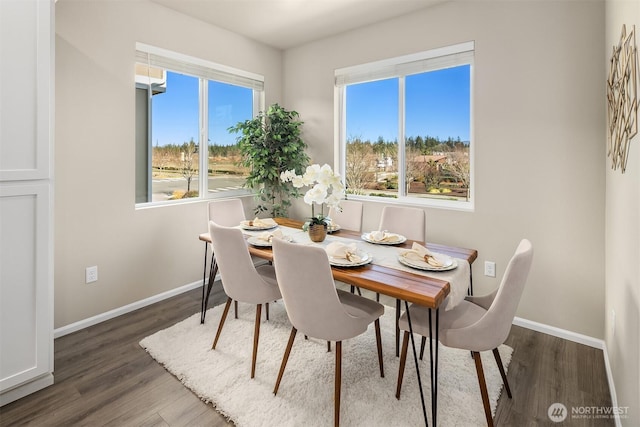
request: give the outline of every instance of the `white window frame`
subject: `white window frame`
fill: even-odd
[[[188,75],[199,79],[199,136],[198,147],[199,153],[208,153],[208,81],[212,80],[253,89],[253,107],[252,116],[256,117],[260,111],[264,110],[265,101],[264,82],[264,76],[254,73],[153,46],[136,42],[136,63],[160,67],[169,71]],[[139,202],[135,204],[136,209],[142,209],[151,207],[198,202],[211,199],[251,195],[253,191],[245,188],[212,193],[208,191],[208,155],[199,155],[198,188],[198,197],[176,200]],[[151,192],[151,150],[150,148],[148,163],[148,191]],[[148,146],[152,148],[151,133],[149,128],[148,134]],[[151,90],[149,94],[148,107],[151,118]],[[149,119],[149,127],[151,126],[151,119]]]
[[[398,198],[391,198],[349,194],[350,199],[390,204],[397,204],[421,207],[431,207],[454,210],[473,211],[475,203],[475,191],[474,162],[475,154],[474,131],[474,115],[473,84],[475,42],[469,42],[438,48],[418,53],[383,60],[339,69],[335,69],[334,106],[334,168],[346,177],[346,88],[349,84],[362,83],[391,78],[399,78],[398,133]],[[405,90],[405,76],[461,65],[470,65],[470,138],[469,152],[470,194],[469,201],[411,197],[407,196],[405,186],[399,184],[405,182],[406,169],[405,158],[405,108],[404,104]]]

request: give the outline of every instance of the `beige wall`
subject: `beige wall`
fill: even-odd
[[[300,112],[305,124],[305,133],[314,161],[333,163],[333,69],[421,51],[471,40],[475,41],[474,121],[476,209],[471,213],[427,208],[427,236],[430,241],[477,248],[480,255],[473,268],[475,290],[480,294],[496,287],[499,280],[483,276],[484,260],[496,261],[499,278],[521,237],[527,237],[533,242],[535,253],[532,271],[518,311],[519,317],[603,339],[604,287],[604,142],[604,71],[601,65],[604,46],[604,4],[600,2],[520,2],[454,2],[287,51],[284,60],[284,99],[287,106]],[[365,206],[364,229],[377,228],[382,204],[370,203]],[[305,215],[307,207],[297,203],[298,215]]]
[[[605,338],[617,395],[618,405],[629,407],[628,419],[622,421],[624,425],[633,426],[640,425],[640,135],[636,135],[631,141],[626,173],[611,170],[609,159],[606,164],[606,283]],[[636,43],[640,43],[640,0],[620,1],[606,0],[606,42],[604,64],[608,73],[613,46],[618,44],[623,23],[630,30],[633,24],[636,28]],[[612,316],[615,311],[615,324]]]
[[[268,103],[281,101],[281,52],[145,1],[77,1],[61,0],[56,3],[56,69],[55,222],[55,327],[58,328],[202,279],[202,247],[197,235],[206,230],[206,202],[200,202],[137,211],[134,206],[134,149],[135,127],[134,54],[136,41],[149,44],[264,75]],[[98,265],[100,278],[97,283],[86,285],[84,278],[85,266]]]

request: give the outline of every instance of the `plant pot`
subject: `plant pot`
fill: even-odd
[[[308,232],[310,239],[314,242],[321,242],[325,240],[327,232],[327,224],[310,224],[308,228]]]

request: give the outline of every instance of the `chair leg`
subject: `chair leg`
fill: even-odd
[[[486,384],[485,378],[482,365],[480,354],[479,352],[473,352],[478,379],[483,402],[485,413],[486,418],[488,427],[493,427],[493,421],[491,411]]]
[[[379,302],[380,300],[380,294],[378,293],[376,293],[376,302]]]
[[[209,297],[213,286],[218,269],[217,263],[215,257],[215,255],[212,251],[210,271],[208,283],[206,289],[206,294],[205,296],[204,284],[203,280],[203,297],[201,311],[201,323],[204,323],[205,318],[208,304]],[[205,250],[205,278],[206,276],[206,248]]]
[[[396,321],[395,325],[396,331],[395,335],[396,353],[396,357],[400,356],[399,355],[399,347],[400,333],[399,322],[401,310],[401,303],[400,299],[396,299]]]
[[[509,398],[512,398],[511,390],[510,389],[507,378],[500,355],[497,348],[496,347],[493,351],[494,357],[498,366],[500,373],[502,377],[504,386],[506,391]]]
[[[375,329],[377,346],[379,363],[380,373],[381,377],[384,378],[384,367],[383,362],[382,345],[379,319],[376,319],[374,323]]]
[[[297,331],[295,327],[292,328],[289,339],[283,358],[276,382],[273,393],[276,395],[287,363],[291,350]]]
[[[423,336],[421,339],[421,343],[419,359],[422,360],[423,360],[423,358],[426,342],[426,337]]]
[[[331,341],[327,341],[327,352],[331,352]]]
[[[254,337],[252,358],[251,373],[251,378],[254,378],[255,374],[255,370],[257,355],[259,336],[261,316],[261,311],[262,305],[258,303],[256,307],[256,312],[254,332]]]
[[[354,294],[356,290],[358,294],[360,296],[362,296],[362,295],[361,291],[359,287],[354,287],[356,286],[352,285],[350,287],[350,291],[353,295]]]
[[[342,363],[341,341],[336,341],[336,356],[335,379],[334,408],[334,426],[339,427],[340,409],[341,382],[341,361]]]
[[[402,349],[400,357],[400,361],[398,374],[396,394],[396,398],[400,400],[400,395],[405,368],[409,339],[409,332],[405,330],[403,337]]]
[[[202,292],[201,309],[201,319],[200,323],[203,324],[204,322],[206,308],[205,305],[206,283],[207,271],[207,260],[208,244],[206,241],[205,243],[204,264]]]
[[[269,318],[269,303],[265,303],[266,315],[266,319],[268,322]]]
[[[232,299],[228,298],[220,321],[216,335],[214,341],[212,345],[212,349],[215,349],[218,340],[225,321],[227,316]]]
[[[234,301],[234,307],[235,319],[238,319],[238,302],[236,301]]]

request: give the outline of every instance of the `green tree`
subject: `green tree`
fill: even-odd
[[[373,183],[375,178],[374,175],[376,158],[372,146],[370,142],[364,142],[359,138],[350,138],[346,146],[346,156],[345,175],[347,191],[353,194],[364,194],[364,189],[367,185]]]
[[[290,199],[300,196],[298,189],[294,188],[290,182],[282,182],[279,175],[286,170],[295,170],[297,174],[303,173],[310,160],[304,151],[307,146],[301,138],[301,127],[303,122],[299,120],[299,114],[295,111],[289,111],[275,103],[269,107],[266,112],[260,112],[255,118],[241,122],[229,128],[229,132],[241,134],[237,139],[241,156],[240,165],[248,168],[249,172],[245,182],[246,186],[257,190],[256,196],[259,201],[255,210],[256,214],[267,211],[274,217],[286,216],[291,203]]]

